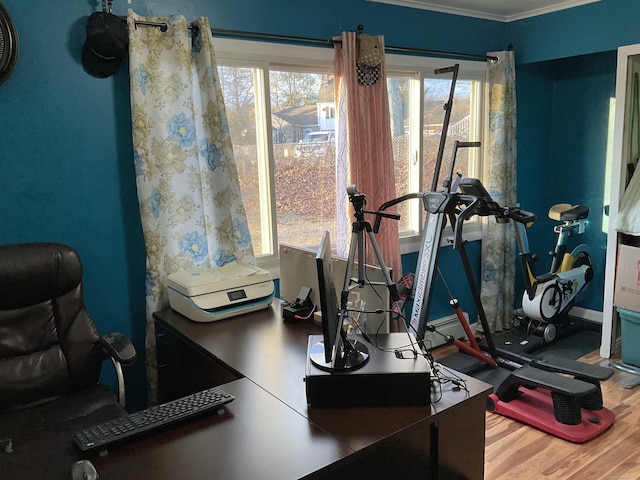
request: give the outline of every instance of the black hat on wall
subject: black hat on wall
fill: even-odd
[[[118,17],[108,12],[95,12],[89,18],[87,25],[87,33],[81,56],[83,67],[91,75],[102,78],[109,77],[117,71],[124,56],[128,49],[128,33],[125,23]]]

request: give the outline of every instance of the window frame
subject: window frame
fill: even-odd
[[[263,137],[268,143],[261,150],[261,166],[268,170],[262,179],[262,188],[269,192],[266,204],[260,210],[268,218],[261,218],[263,243],[267,234],[273,242],[272,253],[256,257],[258,265],[271,271],[274,278],[279,278],[278,240],[274,200],[275,196],[274,161],[272,137],[270,125],[271,111],[268,87],[270,70],[281,68],[294,71],[333,72],[333,49],[327,47],[295,45],[284,43],[223,38],[215,37],[214,44],[218,65],[261,69],[262,74],[255,77],[256,87],[256,123],[260,119],[265,129]],[[459,65],[458,80],[468,80],[481,82],[474,96],[475,103],[471,107],[475,112],[472,122],[477,122],[479,142],[485,139],[485,123],[483,114],[486,110],[485,93],[486,62],[388,53],[385,57],[387,76],[410,78],[413,80],[411,94],[418,96],[419,113],[412,116],[412,131],[422,131],[419,124],[422,120],[424,112],[424,101],[422,87],[425,78],[451,78],[434,74],[434,70],[449,67],[455,64]],[[402,254],[418,252],[421,246],[423,225],[418,225],[417,234],[400,233],[400,250]],[[469,240],[478,240],[481,235],[481,223],[477,220],[471,220],[465,226],[465,237]],[[412,135],[410,147],[415,158],[420,158],[423,146],[422,135]],[[482,169],[482,148],[470,154],[475,156],[473,174],[478,177]],[[419,160],[417,176],[422,179],[422,162]],[[258,112],[258,94],[264,109]],[[419,223],[424,221],[424,215],[420,215]]]

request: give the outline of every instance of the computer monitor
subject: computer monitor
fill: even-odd
[[[316,257],[316,265],[318,280],[321,313],[322,317],[323,341],[312,346],[310,353],[310,360],[318,368],[328,371],[345,371],[357,369],[364,365],[369,359],[368,348],[359,341],[348,338],[342,326],[345,313],[339,309],[333,276],[330,236],[329,232],[325,230]]]

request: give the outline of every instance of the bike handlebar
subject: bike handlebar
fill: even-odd
[[[519,208],[515,207],[513,208],[506,209],[507,216],[518,223],[527,224],[533,223],[537,219],[537,215],[531,212],[525,211]]]

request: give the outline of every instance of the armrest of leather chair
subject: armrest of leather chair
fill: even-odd
[[[100,337],[101,344],[107,355],[111,360],[117,375],[118,385],[118,403],[124,408],[126,400],[124,376],[122,372],[122,365],[131,365],[136,361],[137,357],[135,348],[129,339],[124,335],[120,333],[112,333]]]
[[[130,365],[136,362],[137,356],[135,348],[129,339],[124,335],[120,333],[111,333],[100,338],[103,347],[108,355],[120,363],[126,365]]]

